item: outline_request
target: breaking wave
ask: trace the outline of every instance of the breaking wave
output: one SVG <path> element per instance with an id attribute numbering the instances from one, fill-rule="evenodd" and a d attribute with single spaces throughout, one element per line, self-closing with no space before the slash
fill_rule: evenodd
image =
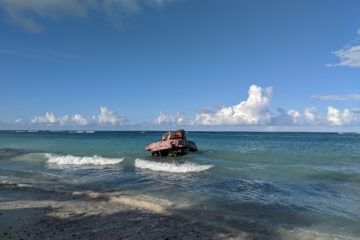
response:
<path id="1" fill-rule="evenodd" d="M 91 130 L 87 131 L 89 130 L 84 131 L 78 130 L 80 131 L 68 131 L 68 133 L 74 133 L 81 134 L 85 133 L 90 134 L 95 133 L 95 131 L 89 131 Z"/>
<path id="2" fill-rule="evenodd" d="M 142 169 L 147 169 L 155 171 L 167 172 L 176 173 L 181 173 L 198 172 L 205 171 L 210 169 L 214 166 L 212 165 L 200 165 L 193 163 L 188 162 L 186 163 L 181 164 L 177 163 L 170 163 L 160 162 L 150 161 L 142 159 L 137 158 L 135 161 L 135 167 Z"/>
<path id="3" fill-rule="evenodd" d="M 47 162 L 50 163 L 61 165 L 112 165 L 121 163 L 124 159 L 125 158 L 106 158 L 99 156 L 95 155 L 91 157 L 83 157 L 68 155 L 57 155 L 48 153 L 44 153 L 47 158 Z"/>

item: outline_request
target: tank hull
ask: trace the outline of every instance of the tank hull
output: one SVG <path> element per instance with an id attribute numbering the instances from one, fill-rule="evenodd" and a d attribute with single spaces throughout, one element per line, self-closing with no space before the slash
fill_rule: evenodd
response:
<path id="1" fill-rule="evenodd" d="M 153 156 L 176 156 L 183 155 L 190 151 L 197 151 L 197 147 L 195 143 L 195 142 L 187 140 L 186 141 L 185 131 L 181 130 L 178 131 L 165 133 L 162 138 L 162 141 L 155 142 L 150 144 L 145 147 L 145 150 L 151 152 Z"/>

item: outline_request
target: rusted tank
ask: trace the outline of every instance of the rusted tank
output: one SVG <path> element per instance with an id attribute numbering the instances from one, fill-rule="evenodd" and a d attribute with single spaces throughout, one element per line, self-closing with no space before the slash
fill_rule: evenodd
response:
<path id="1" fill-rule="evenodd" d="M 197 147 L 195 143 L 186 139 L 186 135 L 184 130 L 178 130 L 176 131 L 171 131 L 167 132 L 162 135 L 161 141 L 155 142 L 148 145 L 145 148 L 146 151 L 151 151 L 153 157 L 154 156 L 177 156 L 186 154 L 189 151 L 197 151 Z"/>

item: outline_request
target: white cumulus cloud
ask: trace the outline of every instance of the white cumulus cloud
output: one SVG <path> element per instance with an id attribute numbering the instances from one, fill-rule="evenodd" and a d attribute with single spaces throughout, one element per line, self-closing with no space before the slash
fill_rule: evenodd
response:
<path id="1" fill-rule="evenodd" d="M 56 118 L 56 115 L 52 113 L 46 112 L 44 116 L 36 116 L 31 119 L 31 123 L 38 124 L 45 124 L 52 125 L 58 123 L 59 120 L 57 116 Z"/>
<path id="2" fill-rule="evenodd" d="M 300 112 L 296 110 L 292 109 L 291 108 L 288 112 L 289 117 L 290 115 L 291 121 L 295 124 L 297 124 L 298 123 L 301 116 Z"/>
<path id="3" fill-rule="evenodd" d="M 179 112 L 173 115 L 168 115 L 161 112 L 160 112 L 159 116 L 154 120 L 154 123 L 158 125 L 163 125 L 161 124 L 170 125 L 181 125 L 185 124 L 185 117 L 184 113 Z"/>
<path id="4" fill-rule="evenodd" d="M 339 126 L 354 125 L 357 121 L 357 119 L 355 113 L 348 109 L 341 110 L 331 106 L 328 107 L 327 116 L 327 120 L 329 124 L 330 125 L 335 126 Z"/>
<path id="5" fill-rule="evenodd" d="M 226 125 L 233 126 L 272 126 L 277 127 L 286 126 L 293 127 L 300 126 L 304 127 L 309 126 L 325 126 L 329 127 L 333 126 L 337 127 L 342 126 L 359 126 L 360 122 L 360 108 L 347 109 L 338 109 L 329 105 L 326 112 L 317 111 L 316 107 L 308 107 L 301 111 L 292 108 L 288 109 L 278 108 L 276 112 L 270 111 L 270 103 L 272 95 L 272 87 L 264 88 L 255 85 L 251 85 L 248 91 L 248 95 L 247 99 L 242 101 L 238 104 L 233 106 L 210 109 L 204 109 L 196 113 L 194 118 L 187 120 L 184 113 L 180 112 L 173 114 L 166 114 L 162 112 L 153 120 L 153 125 L 165 125 L 169 126 L 186 125 L 192 125 L 191 128 L 196 127 L 204 127 L 204 125 L 213 126 L 222 126 Z M 47 112 L 43 115 L 39 116 L 35 116 L 29 121 L 25 121 L 18 119 L 13 122 L 19 126 L 24 126 L 33 124 L 43 126 L 80 126 L 136 126 L 122 115 L 117 114 L 106 107 L 102 106 L 98 115 L 89 116 L 85 116 L 78 113 L 73 115 L 62 115 L 58 116 L 51 112 Z M 137 125 L 145 127 L 149 123 L 145 122 Z M 345 95 L 349 97 L 354 95 Z"/>
<path id="6" fill-rule="evenodd" d="M 35 124 L 42 125 L 57 126 L 55 125 L 63 126 L 67 126 L 71 125 L 76 126 L 101 125 L 110 125 L 114 126 L 119 125 L 124 125 L 130 122 L 123 116 L 111 111 L 105 107 L 100 107 L 100 113 L 98 116 L 86 117 L 80 114 L 69 115 L 57 116 L 53 113 L 46 112 L 44 116 L 36 116 L 31 119 L 30 123 Z"/>
<path id="7" fill-rule="evenodd" d="M 210 125 L 253 125 L 264 124 L 268 123 L 271 119 L 271 115 L 269 110 L 269 106 L 272 94 L 272 88 L 270 87 L 264 89 L 255 85 L 251 85 L 248 91 L 248 100 L 243 101 L 236 105 L 228 107 L 224 107 L 214 113 L 208 112 L 202 112 L 197 114 L 193 124 Z"/>
<path id="8" fill-rule="evenodd" d="M 309 107 L 304 110 L 305 121 L 310 124 L 315 123 L 317 121 L 317 117 L 316 108 L 312 107 Z"/>
<path id="9" fill-rule="evenodd" d="M 119 125 L 127 123 L 128 121 L 125 117 L 117 114 L 109 110 L 105 107 L 101 107 L 100 110 L 100 114 L 101 115 L 97 116 L 97 123 L 101 125 Z"/>
<path id="10" fill-rule="evenodd" d="M 277 114 L 272 114 L 271 121 L 268 125 L 281 126 L 287 126 L 298 125 L 302 123 L 302 116 L 300 112 L 294 109 L 291 109 L 287 111 L 285 109 L 279 108 L 277 110 Z"/>
<path id="11" fill-rule="evenodd" d="M 71 117 L 71 121 L 78 125 L 84 126 L 89 124 L 89 120 L 84 117 L 80 114 L 76 114 Z"/>

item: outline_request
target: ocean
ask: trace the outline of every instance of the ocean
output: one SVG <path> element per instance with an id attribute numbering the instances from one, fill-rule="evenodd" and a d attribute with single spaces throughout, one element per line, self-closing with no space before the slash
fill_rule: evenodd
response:
<path id="1" fill-rule="evenodd" d="M 125 194 L 129 196 L 140 196 L 146 199 L 153 199 L 186 216 L 229 228 L 253 232 L 290 232 L 304 237 L 315 236 L 319 239 L 360 239 L 360 134 L 352 133 L 272 133 L 250 132 L 187 132 L 187 138 L 196 142 L 199 151 L 185 156 L 153 158 L 144 149 L 147 144 L 160 139 L 163 132 L 147 131 L 116 131 L 112 132 L 100 131 L 0 131 L 0 187 L 41 191 L 68 192 L 94 192 L 108 194 Z"/>

